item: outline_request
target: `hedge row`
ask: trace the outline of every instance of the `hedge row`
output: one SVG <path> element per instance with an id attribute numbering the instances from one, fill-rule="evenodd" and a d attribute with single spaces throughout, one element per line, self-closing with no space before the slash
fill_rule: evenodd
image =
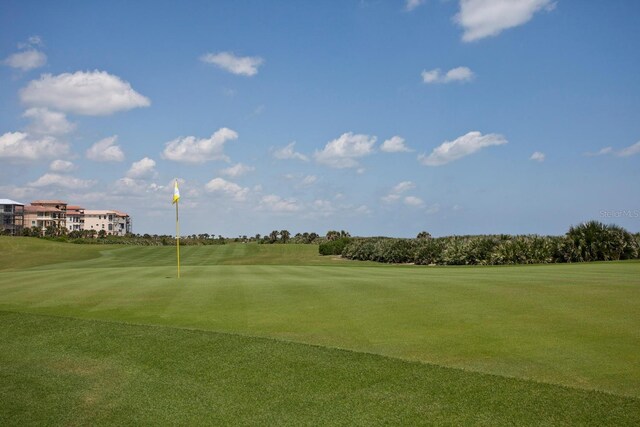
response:
<path id="1" fill-rule="evenodd" d="M 459 236 L 436 238 L 404 239 L 386 238 L 353 238 L 342 250 L 341 255 L 346 258 L 356 260 L 365 260 L 389 263 L 411 263 L 427 265 L 490 265 L 556 263 L 637 259 L 640 253 L 640 234 L 633 235 L 620 227 L 594 221 L 571 228 L 565 236 L 509 235 Z"/>

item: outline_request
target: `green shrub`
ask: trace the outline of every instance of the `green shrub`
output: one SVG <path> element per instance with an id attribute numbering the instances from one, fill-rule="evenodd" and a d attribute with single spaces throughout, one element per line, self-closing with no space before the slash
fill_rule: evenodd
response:
<path id="1" fill-rule="evenodd" d="M 319 245 L 319 251 L 320 255 L 341 255 L 344 249 L 351 240 L 350 238 L 344 237 L 324 242 Z"/>

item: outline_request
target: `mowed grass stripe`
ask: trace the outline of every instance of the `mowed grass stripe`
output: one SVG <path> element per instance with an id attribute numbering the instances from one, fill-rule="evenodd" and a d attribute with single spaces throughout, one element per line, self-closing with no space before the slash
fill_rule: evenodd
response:
<path id="1" fill-rule="evenodd" d="M 179 424 L 196 425 L 246 424 L 259 425 L 512 425 L 638 425 L 640 421 L 640 400 L 618 396 L 409 362 L 372 355 L 270 340 L 209 332 L 23 314 L 0 312 L 0 341 L 4 344 L 0 356 L 0 425 L 60 424 L 69 425 Z"/>
<path id="2" fill-rule="evenodd" d="M 0 273 L 0 309 L 193 328 L 268 337 L 366 352 L 472 370 L 640 397 L 640 314 L 636 308 L 640 295 L 640 263 L 612 263 L 575 266 L 525 266 L 514 268 L 387 268 L 264 265 L 215 266 L 211 267 L 185 266 L 182 279 L 176 280 L 174 267 L 68 269 Z M 603 273 L 609 279 L 603 282 L 590 280 L 592 271 Z"/>

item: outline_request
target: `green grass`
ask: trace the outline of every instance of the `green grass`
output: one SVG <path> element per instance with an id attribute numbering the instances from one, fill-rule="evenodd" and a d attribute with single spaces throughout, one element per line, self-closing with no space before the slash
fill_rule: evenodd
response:
<path id="1" fill-rule="evenodd" d="M 504 267 L 439 268 L 366 264 L 317 256 L 317 246 L 275 245 L 234 245 L 181 248 L 183 278 L 175 280 L 174 247 L 100 247 L 0 238 L 0 253 L 24 257 L 32 244 L 38 247 L 38 256 L 16 269 L 16 262 L 0 259 L 0 309 L 20 314 L 0 316 L 7 344 L 8 367 L 11 387 L 26 387 L 16 398 L 27 408 L 33 405 L 28 367 L 19 363 L 19 353 L 33 353 L 33 366 L 44 369 L 50 358 L 82 358 L 75 353 L 74 339 L 94 335 L 83 330 L 97 327 L 95 349 L 98 354 L 87 359 L 88 366 L 114 360 L 125 373 L 137 369 L 117 355 L 138 351 L 137 358 L 154 360 L 160 371 L 147 378 L 151 390 L 169 386 L 172 381 L 192 385 L 207 395 L 201 403 L 230 407 L 228 415 L 246 411 L 247 399 L 264 408 L 244 420 L 248 423 L 264 423 L 269 416 L 281 423 L 341 422 L 367 424 L 374 419 L 396 424 L 425 415 L 445 424 L 516 424 L 554 424 L 570 422 L 571 418 L 557 418 L 568 401 L 577 424 L 637 424 L 640 398 L 640 310 L 640 262 Z M 216 371 L 218 357 L 205 357 L 210 340 L 234 347 L 241 341 L 270 349 L 241 356 L 244 379 L 223 377 L 223 384 L 247 381 L 257 389 L 270 386 L 280 399 L 271 413 L 267 407 L 274 404 L 266 392 L 255 397 L 238 385 L 227 404 L 210 383 L 197 383 L 197 372 Z M 287 375 L 306 375 L 304 369 L 318 370 L 321 365 L 334 366 L 336 356 L 348 366 L 324 391 L 313 388 L 328 374 L 321 369 L 289 391 L 261 382 L 266 372 L 249 367 L 270 356 L 287 358 L 288 351 L 313 361 L 303 368 L 288 368 Z M 112 343 L 129 332 L 151 342 L 166 334 L 165 348 L 184 355 L 183 341 L 202 336 L 192 380 L 181 368 L 161 380 L 163 353 L 150 343 L 138 346 L 122 337 L 122 349 Z M 49 333 L 68 343 L 67 347 L 41 344 L 37 327 L 14 328 L 20 322 L 52 323 Z M 356 378 L 375 385 L 375 398 L 361 390 L 362 384 L 344 373 L 368 363 L 385 365 L 383 379 L 372 374 L 383 367 L 366 369 Z M 458 377 L 476 388 L 439 400 L 442 387 L 460 387 L 449 382 Z M 68 423 L 119 423 L 115 411 L 104 408 L 106 418 L 79 419 Z M 385 418 L 371 408 L 381 406 L 378 398 L 402 407 Z M 313 396 L 336 410 L 299 401 L 296 393 Z M 404 376 L 415 369 L 428 378 L 414 387 Z M 444 371 L 451 379 L 436 387 L 429 378 Z M 597 409 L 604 396 L 623 409 Z M 273 381 L 284 381 L 286 375 L 272 365 Z M 188 405 L 182 390 L 176 405 Z M 71 406 L 77 391 L 62 399 Z M 200 411 L 193 407 L 193 423 L 198 423 Z M 131 395 L 129 405 L 145 407 Z M 87 250 L 77 262 L 76 248 Z M 51 387 L 67 387 L 63 378 Z M 399 392 L 400 383 L 408 388 L 406 395 Z M 117 389 L 112 399 L 125 399 Z M 535 396 L 547 396 L 549 400 L 537 401 Z M 533 417 L 526 416 L 531 401 Z M 57 316 L 49 317 L 30 316 L 25 313 Z M 120 323 L 157 326 L 124 326 Z M 139 414 L 141 423 L 151 419 Z"/>
<path id="2" fill-rule="evenodd" d="M 640 404 L 634 399 L 391 359 L 379 356 L 270 340 L 208 332 L 0 312 L 0 342 L 4 343 L 0 357 L 0 425 L 131 425 L 204 425 L 389 425 L 447 424 L 452 425 L 632 425 L 640 423 Z"/>

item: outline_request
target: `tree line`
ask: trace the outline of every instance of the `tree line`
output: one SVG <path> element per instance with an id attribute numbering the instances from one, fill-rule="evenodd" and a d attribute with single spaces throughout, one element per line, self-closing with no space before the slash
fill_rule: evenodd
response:
<path id="1" fill-rule="evenodd" d="M 374 261 L 386 263 L 411 263 L 423 265 L 488 265 L 558 263 L 636 259 L 640 256 L 640 233 L 633 235 L 623 228 L 616 225 L 606 225 L 597 221 L 591 221 L 570 228 L 564 236 L 508 235 L 452 236 L 447 237 L 433 238 L 427 232 L 422 232 L 414 239 L 404 239 L 380 237 L 366 238 L 345 238 L 321 244 L 318 251 L 324 255 L 335 254 L 348 259 Z"/>

